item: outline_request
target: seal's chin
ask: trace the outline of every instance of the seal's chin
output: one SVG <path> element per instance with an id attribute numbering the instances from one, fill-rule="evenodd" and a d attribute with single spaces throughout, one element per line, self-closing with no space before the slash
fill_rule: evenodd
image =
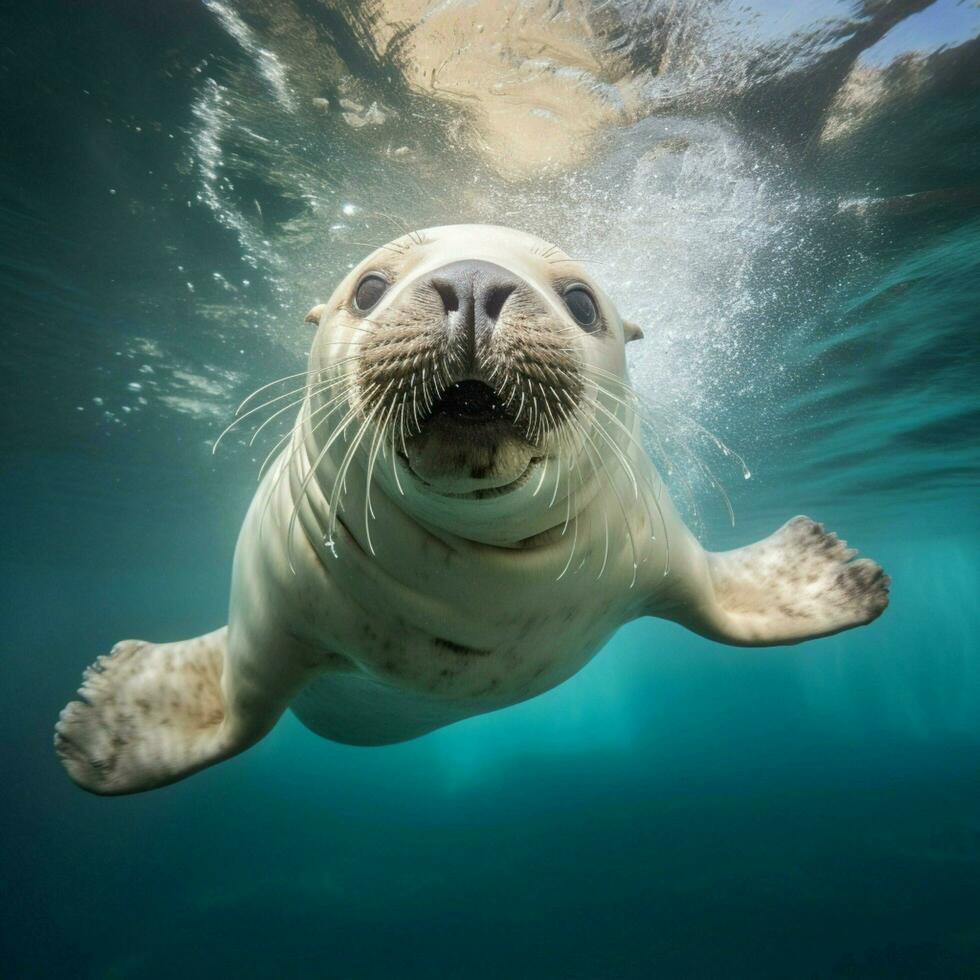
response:
<path id="1" fill-rule="evenodd" d="M 490 386 L 479 380 L 463 380 L 451 386 L 422 421 L 420 432 L 408 440 L 401 455 L 414 477 L 428 490 L 443 496 L 477 499 L 495 497 L 512 492 L 526 483 L 538 458 L 515 424 L 511 414 Z"/>

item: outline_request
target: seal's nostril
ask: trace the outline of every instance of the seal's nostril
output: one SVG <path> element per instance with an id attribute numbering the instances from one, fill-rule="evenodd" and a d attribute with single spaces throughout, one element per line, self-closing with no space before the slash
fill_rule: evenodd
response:
<path id="1" fill-rule="evenodd" d="M 488 318 L 493 322 L 497 320 L 506 301 L 515 290 L 516 286 L 508 283 L 492 287 L 488 292 L 484 301 L 484 310 Z"/>
<path id="2" fill-rule="evenodd" d="M 441 280 L 432 280 L 433 287 L 439 294 L 442 300 L 445 311 L 449 313 L 457 311 L 460 305 L 459 297 L 455 289 L 451 283 Z"/>

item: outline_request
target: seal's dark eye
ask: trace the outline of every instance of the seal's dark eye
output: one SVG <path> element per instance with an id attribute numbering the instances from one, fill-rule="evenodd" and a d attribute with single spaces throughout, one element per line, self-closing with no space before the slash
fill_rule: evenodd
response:
<path id="1" fill-rule="evenodd" d="M 576 286 L 564 293 L 564 300 L 571 314 L 580 325 L 590 330 L 598 326 L 599 319 L 597 306 L 591 294 L 584 287 Z"/>
<path id="2" fill-rule="evenodd" d="M 367 312 L 377 304 L 390 285 L 388 281 L 377 273 L 368 273 L 362 277 L 356 288 L 354 296 L 354 305 L 359 312 Z"/>

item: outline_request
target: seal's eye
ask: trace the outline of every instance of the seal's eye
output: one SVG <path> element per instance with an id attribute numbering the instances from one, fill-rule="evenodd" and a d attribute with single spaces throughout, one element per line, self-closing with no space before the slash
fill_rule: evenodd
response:
<path id="1" fill-rule="evenodd" d="M 359 312 L 367 312 L 375 306 L 389 287 L 388 281 L 377 273 L 367 273 L 361 279 L 356 288 L 354 296 L 354 305 Z"/>
<path id="2" fill-rule="evenodd" d="M 576 321 L 590 332 L 598 326 L 599 318 L 596 302 L 590 293 L 583 286 L 575 286 L 565 292 L 563 297 L 567 307 Z"/>

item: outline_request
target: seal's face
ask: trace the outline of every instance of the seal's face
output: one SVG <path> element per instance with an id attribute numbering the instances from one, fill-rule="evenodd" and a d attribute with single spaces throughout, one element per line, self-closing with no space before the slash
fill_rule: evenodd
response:
<path id="1" fill-rule="evenodd" d="M 339 373 L 350 393 L 351 413 L 373 434 L 365 439 L 368 455 L 393 454 L 396 491 L 413 500 L 428 501 L 427 512 L 447 510 L 437 502 L 496 502 L 495 515 L 528 507 L 528 493 L 539 494 L 548 462 L 562 459 L 568 467 L 587 443 L 593 403 L 588 394 L 601 372 L 623 377 L 623 325 L 616 311 L 584 270 L 556 247 L 529 235 L 500 227 L 460 225 L 419 231 L 380 248 L 350 273 L 323 310 L 310 366 L 321 376 Z M 454 507 L 453 514 L 474 512 Z"/>

